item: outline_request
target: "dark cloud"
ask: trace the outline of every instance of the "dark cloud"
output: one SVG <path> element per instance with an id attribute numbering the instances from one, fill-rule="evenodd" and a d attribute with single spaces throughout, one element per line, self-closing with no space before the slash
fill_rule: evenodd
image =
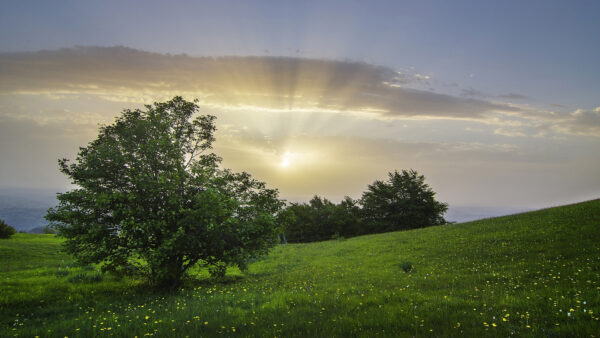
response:
<path id="1" fill-rule="evenodd" d="M 415 77 L 399 73 L 390 68 L 358 62 L 281 57 L 197 57 L 151 53 L 123 47 L 79 47 L 75 48 L 29 53 L 10 53 L 0 54 L 0 93 L 80 93 L 101 95 L 108 99 L 153 101 L 157 96 L 166 97 L 178 94 L 200 98 L 200 103 L 228 108 L 303 109 L 366 112 L 386 117 L 423 117 L 484 119 L 487 113 L 500 111 L 515 112 L 520 110 L 509 105 L 470 98 L 458 97 L 402 87 L 406 82 L 415 81 Z"/>

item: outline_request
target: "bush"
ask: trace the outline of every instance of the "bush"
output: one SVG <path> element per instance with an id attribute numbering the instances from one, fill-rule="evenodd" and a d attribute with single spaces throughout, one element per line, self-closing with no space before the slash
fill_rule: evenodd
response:
<path id="1" fill-rule="evenodd" d="M 15 234 L 16 233 L 15 229 L 4 222 L 4 220 L 0 220 L 0 238 L 8 238 Z"/>
<path id="2" fill-rule="evenodd" d="M 412 272 L 414 269 L 414 265 L 410 262 L 406 261 L 408 262 L 403 262 L 401 265 L 402 270 L 406 273 Z"/>

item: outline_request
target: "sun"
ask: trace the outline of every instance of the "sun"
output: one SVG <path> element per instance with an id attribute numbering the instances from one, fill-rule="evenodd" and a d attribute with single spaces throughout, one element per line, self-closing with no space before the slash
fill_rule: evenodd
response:
<path id="1" fill-rule="evenodd" d="M 280 166 L 286 168 L 284 167 L 289 167 L 291 163 L 291 153 L 288 151 L 287 150 L 283 157 L 280 163 Z"/>

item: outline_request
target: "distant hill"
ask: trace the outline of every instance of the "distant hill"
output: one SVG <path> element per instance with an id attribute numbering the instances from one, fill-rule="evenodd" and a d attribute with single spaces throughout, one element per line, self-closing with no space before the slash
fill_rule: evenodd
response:
<path id="1" fill-rule="evenodd" d="M 454 222 L 459 223 L 466 222 L 488 218 L 515 214 L 533 210 L 529 208 L 517 207 L 502 207 L 480 206 L 454 206 L 450 205 L 448 210 L 444 217 L 448 222 Z"/>
<path id="2" fill-rule="evenodd" d="M 0 189 L 0 218 L 18 231 L 29 231 L 35 228 L 42 228 L 48 224 L 43 218 L 48 208 L 53 207 L 56 203 L 56 190 L 16 189 Z"/>

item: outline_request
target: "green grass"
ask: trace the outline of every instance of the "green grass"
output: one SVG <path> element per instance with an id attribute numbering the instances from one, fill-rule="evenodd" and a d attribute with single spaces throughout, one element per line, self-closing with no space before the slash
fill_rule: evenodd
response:
<path id="1" fill-rule="evenodd" d="M 307 244 L 290 244 L 276 247 L 268 257 L 251 264 L 248 272 L 229 271 L 227 283 L 210 284 L 205 271 L 197 271 L 182 290 L 175 293 L 158 293 L 149 289 L 143 281 L 102 276 L 92 267 L 75 267 L 71 258 L 60 252 L 60 239 L 50 235 L 18 234 L 7 240 L 0 240 L 0 336 L 131 336 L 290 336 L 340 337 L 355 336 L 509 336 L 599 336 L 600 330 L 600 199 L 573 205 L 468 223 Z"/>

